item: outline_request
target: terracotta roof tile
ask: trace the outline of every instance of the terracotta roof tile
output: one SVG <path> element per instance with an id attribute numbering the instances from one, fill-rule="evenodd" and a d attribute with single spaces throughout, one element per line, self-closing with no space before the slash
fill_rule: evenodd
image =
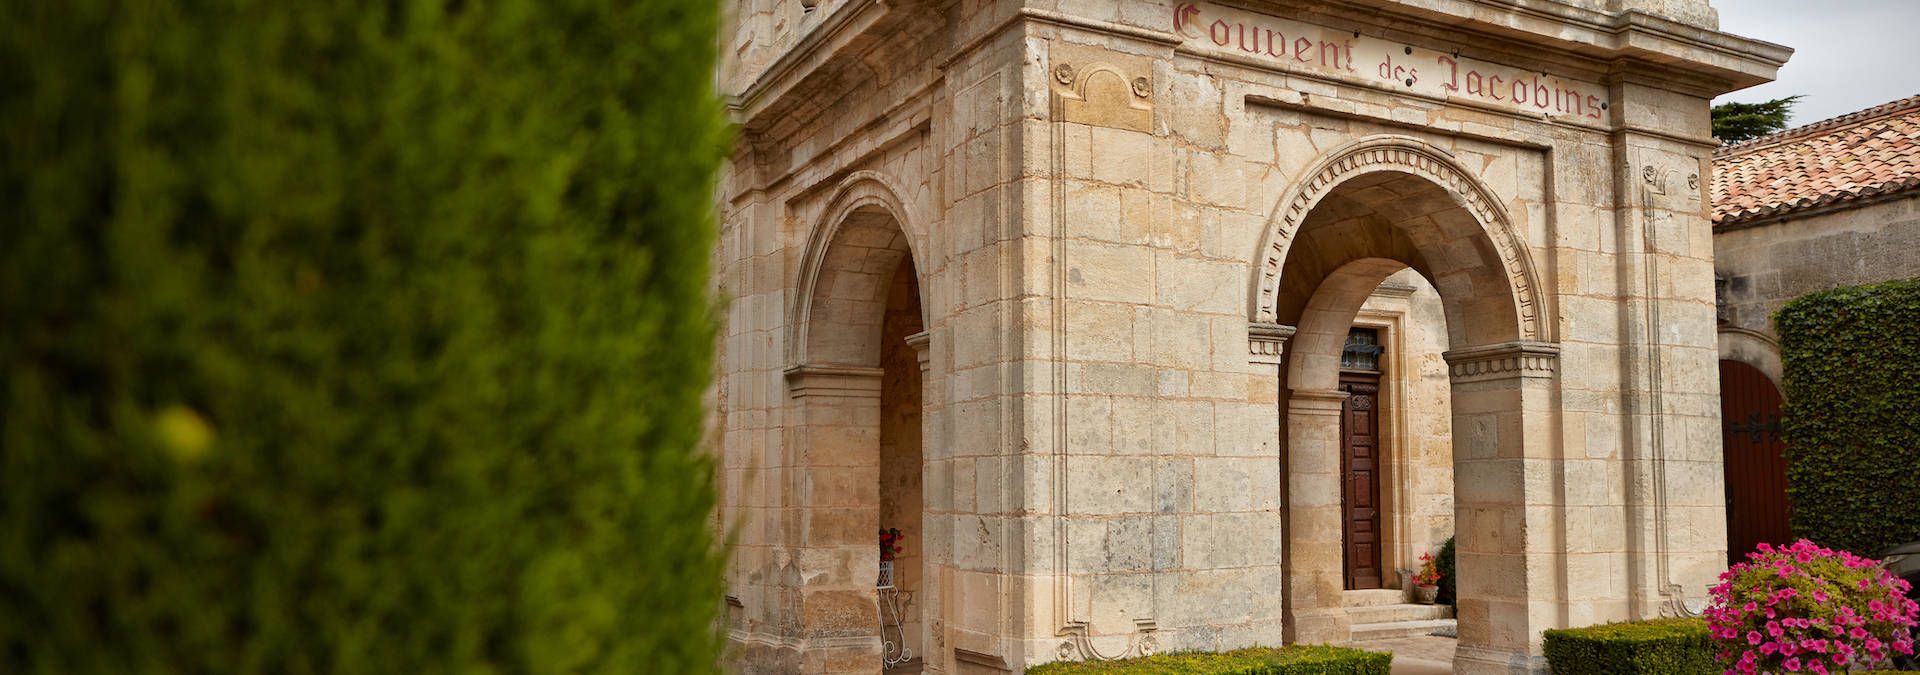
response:
<path id="1" fill-rule="evenodd" d="M 1920 96 L 1914 96 L 1835 118 L 1720 148 L 1714 152 L 1712 186 L 1714 227 L 1722 227 L 1836 203 L 1920 188 Z"/>

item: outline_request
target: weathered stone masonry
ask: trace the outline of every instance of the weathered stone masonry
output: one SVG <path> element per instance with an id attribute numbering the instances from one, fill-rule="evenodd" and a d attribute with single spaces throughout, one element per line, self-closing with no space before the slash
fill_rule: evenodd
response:
<path id="1" fill-rule="evenodd" d="M 920 502 L 911 548 L 912 646 L 926 672 L 1011 672 L 1052 659 L 1100 659 L 1164 650 L 1348 639 L 1341 573 L 1338 356 L 1351 324 L 1390 326 L 1429 307 L 1445 330 L 1402 338 L 1444 349 L 1446 393 L 1421 397 L 1451 410 L 1450 489 L 1461 559 L 1459 671 L 1538 672 L 1540 629 L 1682 611 L 1724 565 L 1710 232 L 1699 179 L 1713 147 L 1705 114 L 1712 95 L 1769 79 L 1788 50 L 1719 33 L 1705 0 L 1357 0 L 1247 3 L 766 0 L 736 4 L 723 74 L 742 131 L 722 190 L 717 285 L 728 301 L 718 389 L 724 525 L 735 533 L 728 628 L 743 672 L 877 672 L 883 650 L 872 582 L 879 569 L 873 532 Z M 1206 28 L 1214 20 L 1288 34 L 1287 58 L 1218 41 Z M 1391 449 L 1389 480 L 1430 483 L 1417 439 Z M 1382 299 L 1382 281 L 1414 276 L 1413 300 Z M 1436 535 L 1397 533 L 1400 563 Z M 918 420 L 898 392 L 918 380 Z M 1393 528 L 1418 530 L 1408 509 Z M 1555 103 L 1534 106 L 1536 83 Z"/>

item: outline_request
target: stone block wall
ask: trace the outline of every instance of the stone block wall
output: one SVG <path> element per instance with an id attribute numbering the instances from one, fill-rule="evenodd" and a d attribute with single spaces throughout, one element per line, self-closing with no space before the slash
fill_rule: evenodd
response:
<path id="1" fill-rule="evenodd" d="M 1777 341 L 1770 317 L 1788 300 L 1816 291 L 1920 276 L 1920 214 L 1920 197 L 1908 197 L 1851 208 L 1833 210 L 1746 227 L 1725 228 L 1714 233 L 1716 272 L 1723 286 L 1722 322 L 1726 326 L 1755 332 Z"/>
<path id="2" fill-rule="evenodd" d="M 867 582 L 875 565 L 846 516 L 884 508 L 881 428 L 888 371 L 881 342 L 910 341 L 922 366 L 918 651 L 926 672 L 1012 672 L 1042 661 L 1341 638 L 1337 458 L 1312 410 L 1340 403 L 1308 378 L 1339 318 L 1396 328 L 1403 352 L 1392 567 L 1436 546 L 1457 520 L 1463 539 L 1462 670 L 1537 670 L 1539 629 L 1653 615 L 1698 598 L 1723 561 L 1714 362 L 1712 244 L 1698 181 L 1710 151 L 1705 108 L 1714 90 L 1785 55 L 1700 29 L 1703 3 L 1671 3 L 1699 26 L 1670 25 L 1661 68 L 1624 67 L 1608 45 L 1619 3 L 1548 3 L 1495 32 L 1483 9 L 1278 3 L 1257 13 L 1217 6 L 1123 1 L 824 3 L 798 17 L 785 1 L 738 4 L 727 72 L 743 133 L 722 190 L 717 285 L 728 301 L 717 398 L 725 524 L 737 533 L 730 630 L 747 672 L 872 672 L 879 640 L 857 629 L 874 611 Z M 1449 62 L 1571 81 L 1555 115 L 1370 74 L 1415 61 L 1430 70 Z M 1208 20 L 1295 30 L 1331 68 L 1220 44 L 1208 22 L 1180 29 L 1190 7 Z M 907 339 L 883 330 L 883 283 L 902 264 L 914 274 L 926 332 Z M 1356 259 L 1371 277 L 1346 295 L 1277 278 L 1292 252 L 1332 266 Z M 1379 280 L 1407 266 L 1430 276 L 1405 297 L 1365 300 Z M 1330 322 L 1290 344 L 1307 309 Z"/>

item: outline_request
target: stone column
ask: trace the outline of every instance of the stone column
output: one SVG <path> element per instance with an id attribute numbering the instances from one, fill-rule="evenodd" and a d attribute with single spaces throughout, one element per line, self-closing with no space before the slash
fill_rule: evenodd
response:
<path id="1" fill-rule="evenodd" d="M 797 523 L 795 555 L 798 565 L 798 641 L 802 654 L 801 673 L 873 673 L 883 660 L 875 582 L 879 571 L 874 533 L 879 519 L 878 508 L 881 368 L 802 365 L 785 371 L 796 419 L 788 428 L 795 459 L 792 485 Z"/>
<path id="2" fill-rule="evenodd" d="M 1286 441 L 1288 549 L 1286 553 L 1287 587 L 1284 616 L 1288 643 L 1339 643 L 1351 639 L 1351 625 L 1342 600 L 1344 585 L 1340 439 L 1341 409 L 1348 394 L 1337 390 L 1293 389 L 1288 400 Z"/>
<path id="3" fill-rule="evenodd" d="M 1546 664 L 1540 650 L 1540 631 L 1564 624 L 1562 529 L 1564 525 L 1562 501 L 1555 486 L 1561 458 L 1553 411 L 1558 346 L 1543 343 L 1511 342 L 1446 352 L 1452 385 L 1457 545 L 1459 636 L 1455 665 L 1457 673 L 1544 673 Z"/>

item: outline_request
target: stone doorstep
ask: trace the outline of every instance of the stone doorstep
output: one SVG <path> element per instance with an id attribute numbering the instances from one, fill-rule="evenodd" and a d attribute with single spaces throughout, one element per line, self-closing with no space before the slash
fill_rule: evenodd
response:
<path id="1" fill-rule="evenodd" d="M 1453 619 L 1438 619 L 1384 623 L 1352 624 L 1352 642 L 1427 635 L 1442 628 L 1454 627 L 1457 622 Z"/>
<path id="2" fill-rule="evenodd" d="M 1371 589 L 1367 590 L 1348 590 L 1342 591 L 1343 606 L 1350 608 L 1359 607 L 1405 604 L 1407 599 L 1405 591 L 1397 589 Z"/>
<path id="3" fill-rule="evenodd" d="M 1454 618 L 1454 610 L 1452 606 L 1442 605 L 1394 604 L 1346 608 L 1351 623 L 1355 625 L 1437 620 Z"/>

